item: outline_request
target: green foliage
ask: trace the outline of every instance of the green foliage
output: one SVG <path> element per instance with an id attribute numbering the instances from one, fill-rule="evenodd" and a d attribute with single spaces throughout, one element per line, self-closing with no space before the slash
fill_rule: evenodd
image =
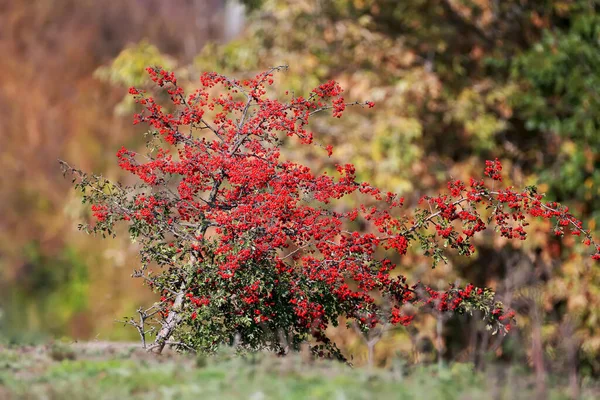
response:
<path id="1" fill-rule="evenodd" d="M 173 69 L 176 63 L 174 59 L 163 54 L 159 51 L 157 47 L 146 41 L 142 41 L 135 45 L 131 45 L 119 53 L 119 55 L 107 66 L 103 66 L 97 69 L 94 74 L 96 78 L 106 81 L 116 86 L 129 87 L 134 86 L 142 88 L 150 82 L 144 69 L 150 65 L 160 65 L 168 69 Z M 135 104 L 131 96 L 125 96 L 122 101 L 115 106 L 115 113 L 118 115 L 127 115 L 131 113 Z"/>
<path id="2" fill-rule="evenodd" d="M 150 82 L 144 69 L 149 65 L 160 65 L 170 69 L 174 67 L 174 60 L 162 54 L 157 47 L 145 41 L 140 42 L 125 49 L 111 62 L 110 66 L 106 66 L 98 68 L 95 73 L 96 77 L 117 84 L 125 86 L 142 86 Z"/>
<path id="3" fill-rule="evenodd" d="M 584 2 L 578 2 L 579 6 L 572 15 L 566 28 L 543 31 L 541 40 L 517 58 L 512 65 L 512 79 L 522 83 L 522 88 L 510 98 L 519 117 L 523 119 L 528 130 L 541 135 L 557 136 L 548 146 L 552 156 L 544 160 L 544 165 L 550 165 L 549 169 L 540 175 L 551 183 L 550 190 L 557 198 L 574 198 L 588 205 L 590 211 L 600 210 L 600 169 L 600 158 L 596 149 L 600 147 L 600 99 L 596 88 L 600 86 L 600 19 L 593 6 L 586 7 Z M 600 214 L 596 211 L 594 217 L 599 218 Z"/>
<path id="4" fill-rule="evenodd" d="M 25 326 L 35 327 L 37 331 L 45 331 L 59 336 L 74 314 L 85 312 L 88 306 L 88 294 L 89 280 L 87 266 L 78 252 L 72 248 L 64 248 L 61 253 L 54 255 L 46 254 L 38 243 L 32 242 L 23 250 L 25 261 L 18 278 L 19 286 L 7 288 L 10 300 L 7 304 L 6 314 L 2 320 L 2 334 L 13 340 L 22 341 L 35 340 L 34 336 L 28 339 L 19 335 L 20 330 Z"/>

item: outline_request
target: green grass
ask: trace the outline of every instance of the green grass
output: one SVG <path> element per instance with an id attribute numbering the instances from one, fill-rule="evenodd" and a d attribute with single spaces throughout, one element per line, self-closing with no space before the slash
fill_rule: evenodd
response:
<path id="1" fill-rule="evenodd" d="M 281 358 L 259 353 L 241 359 L 226 350 L 212 358 L 169 354 L 158 357 L 127 347 L 122 348 L 51 345 L 42 347 L 0 347 L 0 399 L 241 399 L 256 400 L 279 399 L 413 399 L 417 400 L 440 399 L 529 399 L 535 397 L 531 378 L 522 372 L 511 369 L 504 371 L 504 381 L 500 381 L 491 374 L 475 373 L 469 364 L 456 364 L 440 369 L 436 366 L 407 367 L 399 361 L 394 368 L 370 370 L 363 368 L 352 368 L 333 362 L 304 362 L 299 355 Z M 568 399 L 566 388 L 554 386 L 550 393 L 550 399 Z M 598 390 L 590 387 L 583 389 L 583 399 L 598 399 Z"/>

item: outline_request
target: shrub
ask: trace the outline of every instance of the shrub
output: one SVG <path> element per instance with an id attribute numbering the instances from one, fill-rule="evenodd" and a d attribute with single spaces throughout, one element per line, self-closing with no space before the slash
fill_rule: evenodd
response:
<path id="1" fill-rule="evenodd" d="M 307 125 L 312 114 L 330 112 L 339 119 L 348 105 L 371 108 L 374 103 L 345 103 L 340 86 L 334 80 L 318 86 L 306 98 L 288 94 L 285 102 L 267 96 L 277 67 L 242 82 L 212 72 L 201 75 L 199 88 L 187 96 L 173 74 L 158 68 L 147 68 L 152 80 L 167 92 L 171 102 L 166 110 L 144 91 L 131 87 L 130 92 L 142 109 L 133 122 L 149 124 L 148 141 L 149 153 L 145 156 L 124 148 L 117 152 L 120 167 L 138 177 L 141 183 L 130 187 L 79 171 L 62 162 L 65 172 L 73 173 L 84 202 L 90 204 L 96 220 L 92 226 L 83 226 L 90 232 L 114 235 L 114 224 L 125 221 L 132 239 L 140 241 L 141 266 L 133 275 L 144 279 L 151 288 L 162 296 L 150 309 L 139 309 L 140 318 L 127 321 L 138 329 L 145 347 L 160 352 L 166 344 L 209 352 L 226 342 L 244 349 L 267 349 L 280 353 L 299 348 L 302 342 L 311 341 L 314 354 L 343 358 L 338 348 L 326 335 L 327 327 L 343 319 L 366 333 L 377 326 L 409 325 L 414 316 L 403 307 L 408 304 L 421 311 L 468 313 L 481 312 L 494 332 L 509 332 L 513 313 L 503 308 L 489 288 L 451 286 L 441 293 L 420 283 L 408 283 L 391 260 L 391 254 L 405 255 L 410 246 L 418 246 L 434 265 L 445 260 L 444 248 L 450 247 L 466 257 L 474 253 L 473 236 L 493 223 L 501 235 L 510 239 L 526 239 L 527 215 L 555 220 L 555 234 L 573 233 L 595 249 L 594 259 L 600 259 L 600 253 L 591 236 L 563 205 L 544 201 L 533 186 L 519 192 L 511 188 L 493 189 L 502 180 L 499 160 L 486 162 L 485 179 L 471 179 L 469 183 L 455 180 L 448 183 L 448 193 L 420 199 L 423 206 L 406 216 L 400 213 L 405 200 L 392 192 L 385 193 L 365 182 L 357 182 L 352 164 L 336 165 L 337 176 L 312 171 L 304 165 L 284 159 L 280 151 L 286 137 L 295 137 L 297 145 L 314 146 L 316 152 L 331 156 L 334 148 L 316 143 Z M 340 199 L 351 195 L 362 200 L 359 205 L 343 212 L 331 206 Z M 361 232 L 348 230 L 349 221 L 363 220 L 369 227 Z M 148 332 L 156 334 L 153 345 L 145 344 Z M 160 267 L 159 272 L 152 271 L 152 265 Z"/>

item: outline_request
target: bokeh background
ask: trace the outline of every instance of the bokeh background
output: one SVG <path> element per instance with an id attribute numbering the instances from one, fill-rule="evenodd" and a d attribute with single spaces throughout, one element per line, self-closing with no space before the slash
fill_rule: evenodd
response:
<path id="1" fill-rule="evenodd" d="M 412 205 L 420 196 L 444 190 L 447 179 L 481 175 L 485 159 L 499 157 L 506 169 L 505 183 L 518 186 L 535 184 L 552 199 L 564 202 L 596 232 L 600 215 L 600 5 L 594 0 L 252 0 L 240 2 L 221 0 L 36 0 L 0 0 L 0 338 L 19 343 L 65 338 L 72 340 L 136 340 L 136 331 L 113 322 L 156 300 L 153 293 L 129 276 L 137 263 L 136 250 L 125 234 L 105 240 L 85 235 L 76 226 L 90 217 L 56 161 L 63 158 L 79 168 L 130 183 L 131 178 L 119 171 L 114 154 L 120 146 L 143 147 L 143 135 L 131 123 L 135 106 L 126 96 L 128 86 L 149 86 L 143 67 L 156 64 L 173 69 L 190 89 L 202 71 L 212 70 L 242 78 L 275 65 L 288 64 L 291 70 L 277 78 L 279 89 L 305 93 L 323 81 L 336 78 L 346 90 L 346 100 L 375 100 L 374 110 L 348 110 L 343 119 L 318 118 L 312 127 L 321 141 L 335 144 L 335 160 L 355 163 L 360 179 L 369 180 L 383 189 L 402 193 Z M 403 271 L 412 278 L 446 286 L 449 281 L 495 287 L 500 299 L 518 312 L 518 326 L 503 340 L 491 335 L 474 319 L 429 315 L 420 316 L 412 327 L 387 332 L 376 348 L 376 360 L 382 365 L 398 354 L 413 363 L 439 358 L 476 363 L 517 363 L 542 374 L 549 371 L 576 377 L 600 377 L 600 268 L 592 263 L 576 239 L 553 237 L 549 223 L 537 222 L 530 227 L 530 239 L 524 243 L 505 242 L 489 231 L 479 237 L 477 256 L 469 259 L 450 254 L 450 262 L 432 271 L 430 262 L 415 251 L 402 259 Z M 367 345 L 354 331 L 341 328 L 331 333 L 357 364 L 365 361 Z M 320 156 L 290 148 L 296 159 L 318 169 Z"/>

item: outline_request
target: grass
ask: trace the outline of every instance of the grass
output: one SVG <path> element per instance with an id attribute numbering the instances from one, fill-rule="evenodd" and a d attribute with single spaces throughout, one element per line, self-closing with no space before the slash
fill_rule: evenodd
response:
<path id="1" fill-rule="evenodd" d="M 241 358 L 226 349 L 213 357 L 166 354 L 159 357 L 147 354 L 131 346 L 106 344 L 101 346 L 90 343 L 72 345 L 58 344 L 42 346 L 0 347 L 0 399 L 241 399 L 256 400 L 279 399 L 401 399 L 427 400 L 432 399 L 535 399 L 532 380 L 525 372 L 512 368 L 503 369 L 503 379 L 492 373 L 485 374 L 474 372 L 470 365 L 457 363 L 440 369 L 436 366 L 407 366 L 398 359 L 393 368 L 369 370 L 364 368 L 351 368 L 338 363 L 322 361 L 304 361 L 300 355 L 281 358 L 265 354 L 254 354 Z M 549 393 L 549 399 L 568 399 L 567 390 L 556 384 Z M 583 399 L 600 399 L 599 388 L 588 385 L 582 389 Z"/>

